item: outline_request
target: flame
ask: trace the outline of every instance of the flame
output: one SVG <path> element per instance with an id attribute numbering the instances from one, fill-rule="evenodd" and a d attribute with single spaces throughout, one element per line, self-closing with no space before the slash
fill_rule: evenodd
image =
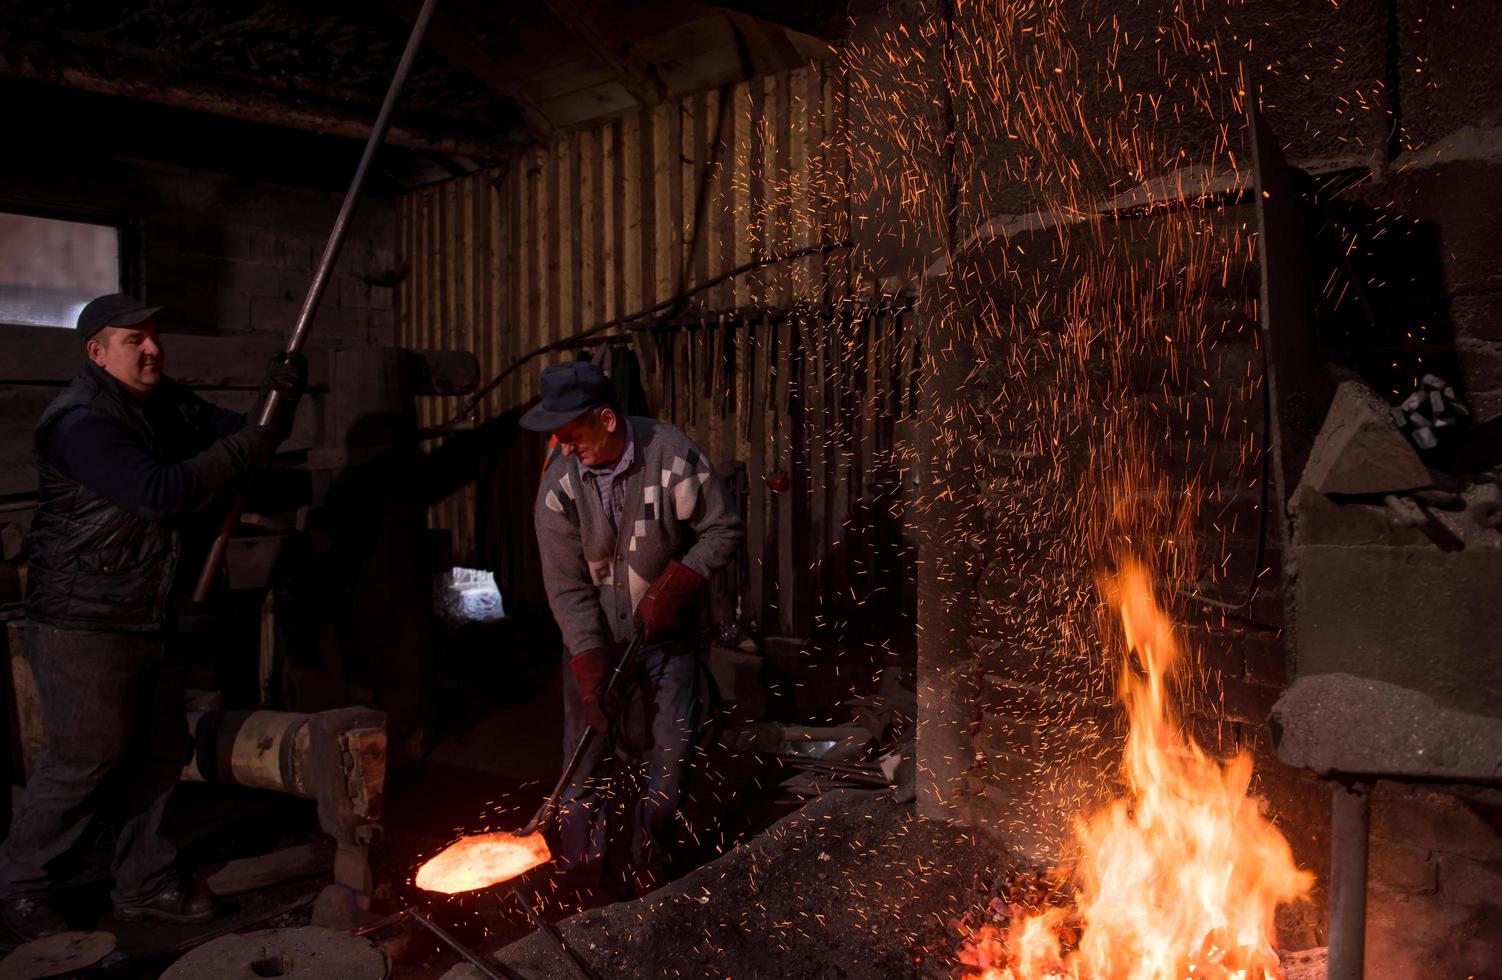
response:
<path id="1" fill-rule="evenodd" d="M 428 891 L 453 894 L 485 888 L 507 881 L 551 860 L 551 852 L 542 834 L 536 833 L 521 837 L 504 831 L 464 836 L 421 865 L 416 873 L 415 882 L 418 887 Z"/>
<path id="2" fill-rule="evenodd" d="M 1287 841 L 1247 795 L 1252 769 L 1250 757 L 1243 752 L 1226 765 L 1209 756 L 1178 726 L 1164 681 L 1182 657 L 1172 621 L 1156 604 L 1147 572 L 1132 562 L 1104 582 L 1107 597 L 1120 616 L 1127 649 L 1119 675 L 1120 693 L 1130 728 L 1121 764 L 1127 792 L 1075 826 L 1077 857 L 1070 870 L 1076 891 L 1077 914 L 1054 908 L 1014 919 L 1006 930 L 982 930 L 961 956 L 971 980 L 1174 980 L 1205 977 L 1229 980 L 1270 980 L 1279 976 L 1273 920 L 1277 905 L 1305 896 L 1314 878 L 1296 867 Z M 1066 918 L 1078 920 L 1078 944 L 1060 938 Z"/>

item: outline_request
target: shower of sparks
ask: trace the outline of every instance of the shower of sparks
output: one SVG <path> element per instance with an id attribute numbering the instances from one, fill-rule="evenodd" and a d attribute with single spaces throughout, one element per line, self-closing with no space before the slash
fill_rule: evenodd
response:
<path id="1" fill-rule="evenodd" d="M 1022 839 L 1048 835 L 1056 852 L 1067 843 L 1068 817 L 1097 803 L 1120 721 L 1110 710 L 1115 680 L 1102 652 L 1102 603 L 1093 576 L 1125 550 L 1143 555 L 1174 589 L 1213 588 L 1225 577 L 1224 563 L 1211 557 L 1229 538 L 1254 534 L 1261 380 L 1256 368 L 1254 214 L 1239 195 L 1249 183 L 1241 132 L 1247 101 L 1240 69 L 1202 3 L 1167 4 L 1154 32 L 1135 34 L 1102 5 L 1049 0 L 905 4 L 899 24 L 846 54 L 851 111 L 875 131 L 850 146 L 859 207 L 888 197 L 902 202 L 900 236 L 932 247 L 923 283 L 925 482 L 916 506 L 939 533 L 931 552 L 953 614 L 928 619 L 964 632 L 976 692 L 966 793 L 1003 790 L 1002 829 Z M 1188 675 L 1182 696 L 1203 701 L 1213 686 Z M 1014 712 L 986 709 L 1009 699 L 1028 705 Z"/>

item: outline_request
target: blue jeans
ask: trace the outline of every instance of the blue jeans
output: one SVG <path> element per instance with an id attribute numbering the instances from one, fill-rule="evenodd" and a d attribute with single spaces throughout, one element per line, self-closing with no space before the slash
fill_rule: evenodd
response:
<path id="1" fill-rule="evenodd" d="M 698 657 L 679 640 L 645 646 L 639 654 L 634 682 L 643 686 L 640 698 L 646 706 L 649 740 L 646 756 L 646 785 L 632 803 L 631 872 L 639 879 L 661 882 L 668 868 L 685 777 L 699 726 Z M 569 881 L 584 889 L 601 883 L 605 870 L 609 836 L 609 814 L 617 799 L 612 795 L 607 755 L 612 752 L 611 738 L 596 738 L 579 768 L 579 776 L 562 794 L 558 864 Z M 565 668 L 564 700 L 565 704 L 564 744 L 565 760 L 571 756 L 586 726 L 573 673 Z"/>

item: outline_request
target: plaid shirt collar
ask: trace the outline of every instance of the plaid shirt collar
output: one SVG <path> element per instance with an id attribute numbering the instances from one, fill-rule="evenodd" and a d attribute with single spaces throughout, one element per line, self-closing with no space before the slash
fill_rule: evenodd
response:
<path id="1" fill-rule="evenodd" d="M 627 446 L 620 459 L 613 466 L 597 467 L 580 467 L 587 473 L 597 479 L 601 479 L 612 482 L 627 471 L 636 458 L 634 433 L 630 421 L 623 417 L 627 442 Z"/>

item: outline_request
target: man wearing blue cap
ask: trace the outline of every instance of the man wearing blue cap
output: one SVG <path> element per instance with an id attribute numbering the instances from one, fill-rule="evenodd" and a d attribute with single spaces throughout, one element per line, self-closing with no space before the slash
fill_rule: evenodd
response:
<path id="1" fill-rule="evenodd" d="M 167 355 L 154 318 L 161 309 L 122 293 L 91 300 L 79 315 L 78 332 L 87 359 L 76 378 L 44 410 L 34 435 L 40 497 L 29 537 L 26 654 L 34 676 L 48 744 L 25 786 L 0 853 L 0 920 L 11 942 L 30 940 L 67 929 L 49 896 L 55 864 L 79 847 L 96 821 L 109 820 L 118 828 L 112 865 L 116 914 L 126 921 L 203 922 L 214 916 L 213 904 L 186 887 L 176 870 L 176 847 L 161 831 L 162 818 L 189 753 L 181 669 L 168 638 L 184 523 L 224 499 L 241 476 L 265 465 L 283 439 L 307 372 L 301 358 L 273 360 L 264 385 L 282 393 L 286 407 L 274 426 L 249 425 L 245 416 L 210 405 L 164 375 Z"/>
<path id="2" fill-rule="evenodd" d="M 637 629 L 645 634 L 639 673 L 650 735 L 647 784 L 635 803 L 631 877 L 639 893 L 665 879 L 685 775 L 698 724 L 698 661 L 692 600 L 707 578 L 732 560 L 743 540 L 742 523 L 730 492 L 704 453 L 680 430 L 650 418 L 624 416 L 612 386 L 594 363 L 572 362 L 549 367 L 542 372 L 540 402 L 521 419 L 523 428 L 552 433 L 562 453 L 545 471 L 536 502 L 536 524 L 547 595 L 567 648 L 565 752 L 571 751 L 586 724 L 604 734 L 610 730 L 612 706 L 601 703 L 600 692 L 617 652 Z M 608 810 L 588 778 L 568 791 L 563 800 L 559 853 L 561 869 L 587 902 L 603 899 Z M 579 772 L 591 773 L 606 747 L 599 738 Z"/>

